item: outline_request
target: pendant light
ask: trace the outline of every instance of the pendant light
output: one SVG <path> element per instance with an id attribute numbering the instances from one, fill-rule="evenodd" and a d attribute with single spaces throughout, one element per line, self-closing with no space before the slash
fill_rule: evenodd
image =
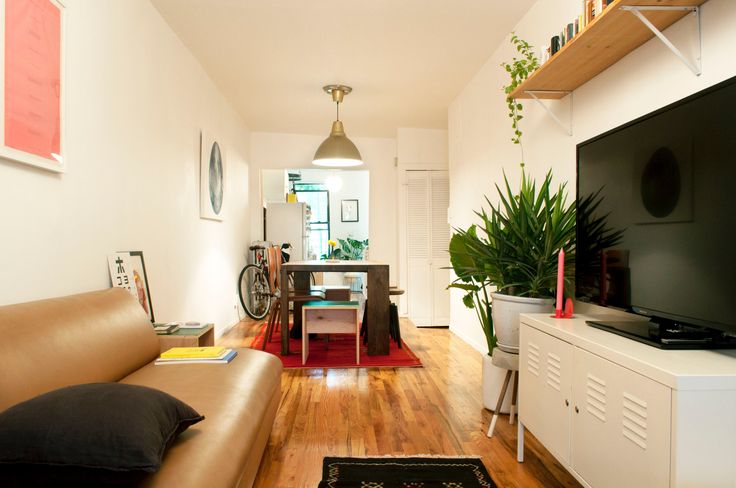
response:
<path id="1" fill-rule="evenodd" d="M 315 153 L 312 163 L 317 166 L 334 167 L 341 167 L 358 166 L 363 164 L 362 158 L 357 148 L 347 137 L 344 131 L 343 125 L 339 118 L 339 104 L 342 103 L 344 96 L 348 94 L 352 91 L 352 87 L 341 85 L 327 85 L 322 88 L 326 93 L 331 95 L 333 100 L 337 106 L 337 120 L 333 122 L 331 132 L 328 138 L 324 140 Z"/>

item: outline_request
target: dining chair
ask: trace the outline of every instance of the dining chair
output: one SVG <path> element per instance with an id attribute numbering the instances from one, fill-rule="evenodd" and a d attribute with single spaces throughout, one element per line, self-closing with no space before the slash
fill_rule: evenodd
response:
<path id="1" fill-rule="evenodd" d="M 272 297 L 272 303 L 266 333 L 262 347 L 265 351 L 266 343 L 272 341 L 272 337 L 275 330 L 280 327 L 281 299 L 281 284 L 282 254 L 280 246 L 269 247 L 267 255 L 269 274 L 269 286 Z M 309 301 L 324 300 L 325 296 L 324 291 L 308 289 L 309 290 L 294 290 L 288 287 L 288 302 L 301 303 Z"/>

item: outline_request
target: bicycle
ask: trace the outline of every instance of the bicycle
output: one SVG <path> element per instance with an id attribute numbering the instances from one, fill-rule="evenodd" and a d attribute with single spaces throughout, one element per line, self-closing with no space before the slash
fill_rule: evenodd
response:
<path id="1" fill-rule="evenodd" d="M 241 304 L 247 315 L 254 319 L 259 320 L 265 318 L 269 313 L 274 296 L 271 292 L 268 279 L 269 271 L 266 256 L 267 247 L 259 244 L 249 246 L 249 250 L 254 252 L 254 263 L 246 265 L 240 272 L 238 283 L 238 291 Z M 292 245 L 285 243 L 281 245 L 282 251 L 282 262 L 288 262 L 288 250 Z"/>
<path id="2" fill-rule="evenodd" d="M 240 271 L 238 291 L 241 304 L 247 315 L 254 319 L 259 320 L 265 318 L 271 309 L 272 301 L 278 298 L 278 289 L 275 296 L 271 292 L 268 278 L 269 272 L 268 264 L 265 253 L 269 247 L 258 244 L 249 246 L 249 250 L 254 252 L 254 264 L 248 264 Z M 282 263 L 289 262 L 291 244 L 284 243 L 280 246 L 282 251 L 281 256 Z M 294 289 L 294 277 L 290 273 L 288 280 L 290 289 Z M 315 284 L 315 274 L 310 273 L 311 286 Z"/>
<path id="3" fill-rule="evenodd" d="M 267 247 L 260 245 L 251 245 L 248 249 L 254 253 L 254 264 L 248 264 L 241 270 L 238 281 L 238 292 L 241 304 L 247 315 L 256 320 L 260 320 L 267 316 L 270 309 L 272 296 L 268 280 L 268 269 L 266 255 Z"/>

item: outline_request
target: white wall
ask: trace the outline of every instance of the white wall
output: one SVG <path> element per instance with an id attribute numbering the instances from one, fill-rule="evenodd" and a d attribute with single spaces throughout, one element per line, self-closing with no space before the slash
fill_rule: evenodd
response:
<path id="1" fill-rule="evenodd" d="M 363 156 L 364 164 L 359 170 L 368 170 L 370 183 L 368 217 L 370 248 L 370 259 L 389 264 L 391 282 L 396 283 L 398 273 L 397 214 L 397 171 L 395 167 L 396 140 L 387 138 L 365 138 L 349 136 Z M 250 206 L 252 210 L 251 225 L 251 236 L 262 236 L 262 219 L 258 218 L 262 213 L 259 191 L 259 173 L 261 169 L 314 168 L 311 164 L 314 153 L 326 136 L 295 134 L 251 132 Z M 361 206 L 361 219 L 364 211 Z"/>
<path id="2" fill-rule="evenodd" d="M 107 254 L 120 250 L 142 250 L 145 257 L 156 320 L 203 320 L 215 322 L 219 332 L 239 319 L 235 307 L 236 283 L 249 237 L 248 188 L 248 130 L 186 48 L 147 0 L 66 1 L 66 145 L 67 173 L 59 175 L 0 160 L 0 303 L 5 304 L 110 287 Z M 223 223 L 199 219 L 199 130 L 205 128 L 221 139 L 227 157 L 226 219 Z"/>
<path id="3" fill-rule="evenodd" d="M 446 167 L 448 162 L 448 135 L 447 130 L 437 129 L 405 128 L 399 128 L 397 131 L 397 155 L 399 165 L 411 164 L 434 165 Z"/>
<path id="4" fill-rule="evenodd" d="M 568 136 L 532 101 L 524 101 L 523 139 L 527 171 L 539 179 L 551 167 L 558 182 L 567 182 L 571 199 L 575 196 L 575 147 L 580 142 L 735 75 L 736 29 L 736 13 L 731 0 L 710 0 L 701 7 L 703 75 L 696 77 L 657 39 L 651 40 L 575 91 L 573 109 L 573 137 Z M 499 66 L 502 61 L 509 61 L 515 53 L 506 39 L 453 102 L 449 110 L 449 140 L 451 188 L 450 221 L 453 226 L 466 227 L 474 221 L 473 210 L 480 207 L 485 193 L 494 201 L 496 197 L 494 183 L 502 182 L 502 170 L 506 171 L 513 185 L 518 182 L 520 149 L 509 141 L 512 134 L 501 87 L 507 83 L 506 73 Z M 539 0 L 513 30 L 535 46 L 542 46 L 579 12 L 580 0 Z M 483 336 L 474 313 L 462 305 L 459 293 L 453 291 L 451 307 L 451 330 L 481 351 L 485 350 Z M 690 36 L 694 23 L 686 17 L 665 32 L 678 45 L 690 50 Z M 546 102 L 561 116 L 566 102 Z"/>

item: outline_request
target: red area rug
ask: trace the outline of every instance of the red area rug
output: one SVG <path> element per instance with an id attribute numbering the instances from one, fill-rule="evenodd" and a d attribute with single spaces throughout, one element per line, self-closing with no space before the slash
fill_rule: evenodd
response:
<path id="1" fill-rule="evenodd" d="M 406 344 L 402 340 L 402 348 L 398 348 L 397 343 L 390 341 L 389 354 L 381 356 L 368 356 L 367 347 L 361 343 L 360 360 L 360 365 L 355 364 L 355 336 L 346 334 L 330 334 L 330 339 L 327 348 L 324 340 L 321 338 L 309 340 L 310 352 L 305 366 L 301 364 L 301 339 L 289 339 L 289 345 L 290 355 L 281 357 L 281 342 L 280 331 L 273 334 L 272 340 L 266 344 L 266 351 L 280 358 L 284 367 L 288 369 L 330 368 L 383 367 L 421 367 L 422 363 Z M 264 321 L 259 332 L 249 348 L 260 350 L 263 343 L 267 324 Z"/>

